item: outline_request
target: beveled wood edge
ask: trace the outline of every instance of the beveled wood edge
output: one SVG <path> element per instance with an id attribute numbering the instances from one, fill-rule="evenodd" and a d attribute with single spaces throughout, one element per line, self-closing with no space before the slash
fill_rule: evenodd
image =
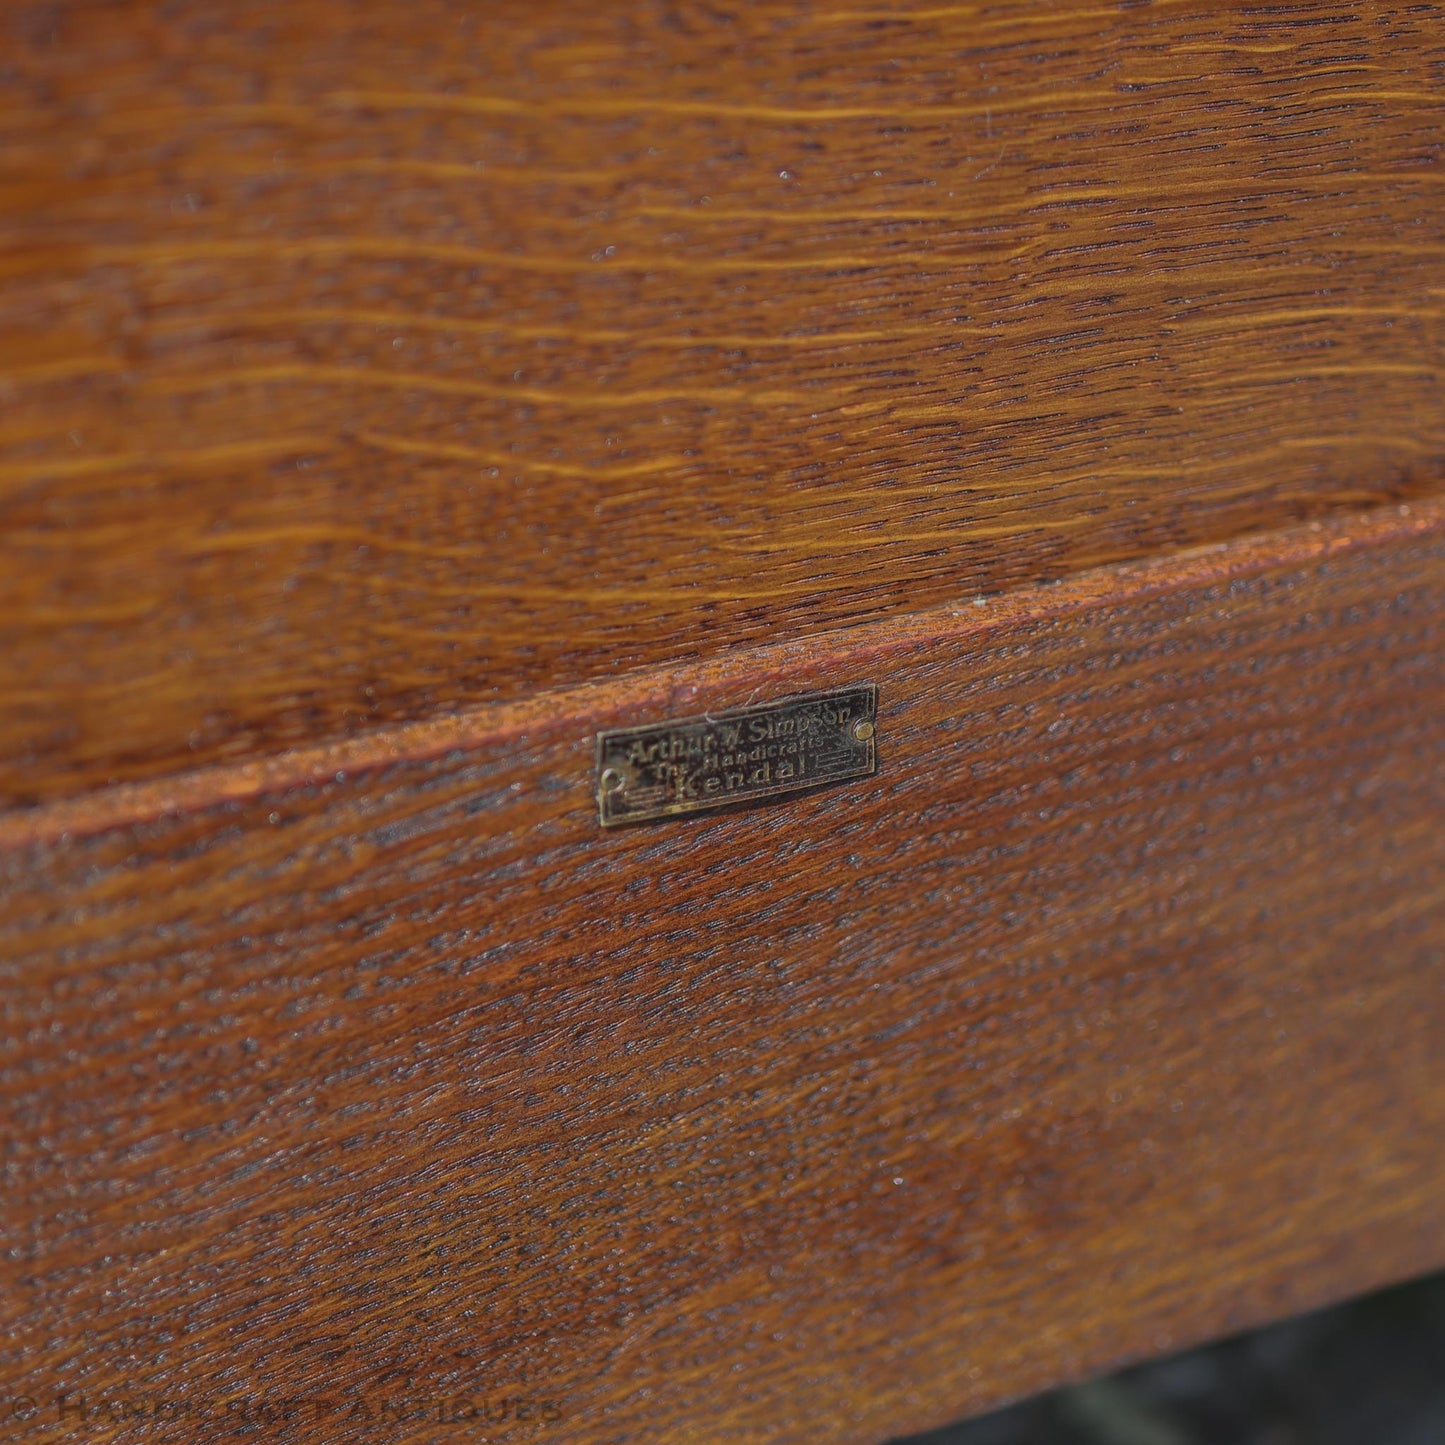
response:
<path id="1" fill-rule="evenodd" d="M 632 709 L 663 717 L 688 712 L 700 691 L 738 684 L 738 705 L 748 705 L 775 678 L 781 685 L 797 662 L 830 652 L 844 670 L 850 655 L 950 638 L 976 637 L 1045 618 L 1083 612 L 1106 600 L 1111 604 L 1222 582 L 1276 568 L 1298 567 L 1341 553 L 1445 534 L 1445 495 L 1363 510 L 1156 557 L 1090 569 L 1059 581 L 957 602 L 888 619 L 734 651 L 707 661 L 632 670 L 610 680 L 539 692 L 526 699 L 471 707 L 440 717 L 391 725 L 353 737 L 233 763 L 203 767 L 162 778 L 108 786 L 81 795 L 0 813 L 0 850 L 21 849 L 94 834 L 321 781 L 472 749 L 533 730 L 591 726 L 598 716 Z"/>

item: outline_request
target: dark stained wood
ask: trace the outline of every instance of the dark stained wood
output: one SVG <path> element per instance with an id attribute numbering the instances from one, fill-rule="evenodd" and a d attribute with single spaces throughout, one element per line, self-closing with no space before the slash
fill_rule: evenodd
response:
<path id="1" fill-rule="evenodd" d="M 1088 576 L 1063 584 L 507 706 L 347 744 L 10 815 L 2 859 L 5 1146 L 2 1403 L 33 1401 L 32 1439 L 242 1439 L 248 1421 L 287 1441 L 871 1442 L 1067 1378 L 1274 1317 L 1445 1262 L 1445 507 L 1432 503 Z M 594 729 L 849 679 L 880 684 L 879 777 L 749 810 L 602 833 L 590 797 Z M 530 1419 L 488 1432 L 435 1422 L 454 1398 L 527 1400 Z M 173 1417 L 109 1427 L 107 1410 L 157 1413 Z"/>
<path id="2" fill-rule="evenodd" d="M 166 4 L 68 1 L 0 10 L 0 797 L 29 802 L 356 733 L 367 728 L 926 607 L 1440 487 L 1442 9 L 1435 5 L 1236 7 L 1214 3 L 937 5 L 491 3 L 211 0 Z"/>

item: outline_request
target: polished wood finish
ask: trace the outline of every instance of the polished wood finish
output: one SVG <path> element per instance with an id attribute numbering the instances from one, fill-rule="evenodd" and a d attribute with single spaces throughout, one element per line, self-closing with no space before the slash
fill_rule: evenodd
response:
<path id="1" fill-rule="evenodd" d="M 285 1439 L 289 1441 L 866 1442 L 1445 1263 L 1445 437 L 1442 422 L 1441 7 L 1149 5 L 519 4 L 66 0 L 0 9 L 0 1088 L 0 1419 L 38 1440 Z M 597 730 L 865 681 L 879 685 L 878 776 L 746 809 L 602 832 L 590 777 Z"/>
<path id="2" fill-rule="evenodd" d="M 492 3 L 209 0 L 164 5 L 67 0 L 0 11 L 0 529 L 0 796 L 18 804 L 363 732 L 371 727 L 869 620 L 1438 488 L 1442 480 L 1439 6 L 1244 8 L 1211 3 L 966 5 Z"/>
<path id="3" fill-rule="evenodd" d="M 29 1400 L 37 1439 L 198 1439 L 197 1411 L 217 1407 L 204 1438 L 239 1438 L 247 1421 L 294 1442 L 472 1439 L 437 1420 L 461 1396 L 513 1414 L 485 1438 L 617 1442 L 871 1442 L 1039 1387 L 1445 1264 L 1445 828 L 1445 506 L 1376 513 L 677 668 L 9 816 L 2 841 L 6 1253 L 0 1259 L 6 1401 Z M 850 679 L 880 684 L 879 776 L 758 808 L 603 832 L 596 824 L 590 769 L 595 729 Z"/>

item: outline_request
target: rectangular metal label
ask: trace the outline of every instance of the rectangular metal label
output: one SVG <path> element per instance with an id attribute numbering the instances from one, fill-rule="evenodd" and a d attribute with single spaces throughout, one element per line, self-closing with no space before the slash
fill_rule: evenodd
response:
<path id="1" fill-rule="evenodd" d="M 839 690 L 795 696 L 771 703 L 636 727 L 608 730 L 597 734 L 597 793 L 600 823 L 605 826 L 678 815 L 799 790 L 824 783 L 870 775 L 875 771 L 876 685 L 861 684 Z"/>

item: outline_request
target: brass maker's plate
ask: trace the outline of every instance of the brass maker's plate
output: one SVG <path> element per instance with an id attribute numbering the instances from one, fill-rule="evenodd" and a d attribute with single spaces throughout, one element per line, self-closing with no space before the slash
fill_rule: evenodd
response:
<path id="1" fill-rule="evenodd" d="M 702 716 L 600 732 L 597 736 L 597 793 L 600 823 L 604 826 L 681 815 L 875 773 L 876 685 L 861 684 L 837 690 L 795 696 L 775 702 Z"/>

